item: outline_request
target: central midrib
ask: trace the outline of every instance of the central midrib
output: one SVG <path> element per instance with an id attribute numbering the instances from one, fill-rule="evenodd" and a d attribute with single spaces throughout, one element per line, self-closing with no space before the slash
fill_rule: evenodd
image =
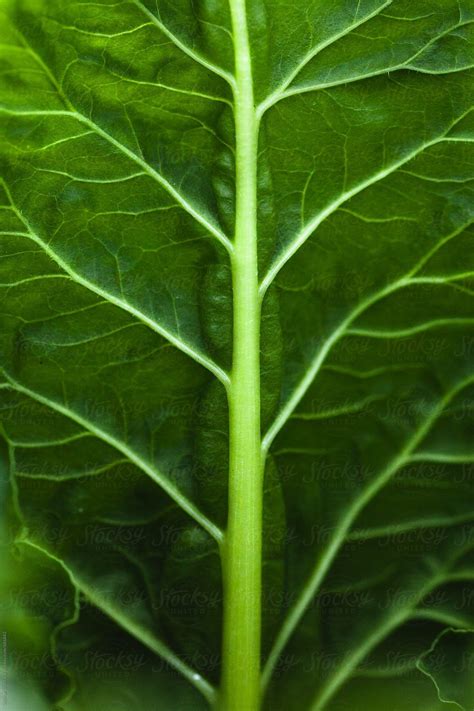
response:
<path id="1" fill-rule="evenodd" d="M 262 544 L 262 482 L 263 472 L 260 421 L 260 305 L 257 257 L 257 170 L 258 126 L 254 98 L 252 68 L 245 0 L 230 0 L 234 44 L 235 72 L 234 96 L 236 143 L 236 211 L 234 245 L 232 260 L 233 302 L 233 360 L 229 393 L 229 472 L 228 525 L 223 546 L 224 618 L 222 690 L 218 708 L 228 711 L 258 711 L 260 698 L 261 570 Z"/>

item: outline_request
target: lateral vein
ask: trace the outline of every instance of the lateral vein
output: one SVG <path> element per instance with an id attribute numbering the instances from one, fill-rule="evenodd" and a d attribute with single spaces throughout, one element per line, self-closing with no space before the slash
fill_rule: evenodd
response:
<path id="1" fill-rule="evenodd" d="M 176 504 L 192 518 L 214 538 L 220 544 L 224 536 L 222 531 L 211 521 L 158 470 L 150 463 L 144 460 L 130 447 L 83 417 L 73 410 L 51 399 L 40 394 L 17 381 L 3 369 L 4 376 L 13 390 L 19 392 L 75 422 L 96 437 L 120 452 L 131 462 L 147 475 L 165 491 Z"/>
<path id="2" fill-rule="evenodd" d="M 235 84 L 235 78 L 228 72 L 214 63 L 209 61 L 198 52 L 187 45 L 178 37 L 155 15 L 139 0 L 128 0 L 143 12 L 159 30 L 163 32 L 178 48 L 192 59 L 210 71 L 221 77 L 233 87 Z"/>
<path id="3" fill-rule="evenodd" d="M 313 218 L 296 236 L 269 269 L 261 283 L 260 290 L 262 298 L 282 268 L 307 240 L 318 227 L 344 204 L 361 192 L 391 175 L 426 149 L 443 142 L 445 136 L 443 135 L 423 144 L 386 168 L 376 173 L 343 193 Z"/>
<path id="4" fill-rule="evenodd" d="M 263 101 L 258 110 L 260 116 L 271 106 L 280 99 L 286 96 L 286 90 L 290 84 L 294 81 L 307 64 L 321 52 L 352 32 L 352 31 L 365 24 L 370 20 L 378 16 L 382 11 L 393 3 L 393 0 L 386 0 L 382 5 L 372 12 L 355 21 L 335 35 L 320 43 L 310 50 L 267 99 Z"/>
<path id="5" fill-rule="evenodd" d="M 262 677 L 262 685 L 264 689 L 269 682 L 273 671 L 279 657 L 317 591 L 335 557 L 343 544 L 356 518 L 377 493 L 390 481 L 397 472 L 409 459 L 416 448 L 427 435 L 446 407 L 457 394 L 474 382 L 474 375 L 470 375 L 450 390 L 445 396 L 441 398 L 438 404 L 421 424 L 403 448 L 371 482 L 353 502 L 335 529 L 332 537 L 324 553 L 314 568 L 303 588 L 298 599 L 292 608 L 282 626 L 267 660 Z M 315 710 L 321 708 L 317 706 Z"/>
<path id="6" fill-rule="evenodd" d="M 431 39 L 422 47 L 407 59 L 401 63 L 368 73 L 329 82 L 297 86 L 288 88 L 291 83 L 297 76 L 300 70 L 297 71 L 290 81 L 286 82 L 280 86 L 280 88 L 268 96 L 260 105 L 258 111 L 260 118 L 270 108 L 280 101 L 293 96 L 297 96 L 324 89 L 331 88 L 384 75 L 406 69 L 423 73 L 437 74 L 436 73 L 409 65 L 414 61 L 435 43 L 457 29 L 466 25 L 472 24 L 472 21 L 467 21 L 450 27 L 439 35 Z M 439 72 L 439 74 L 448 73 L 452 73 L 458 71 L 464 71 L 473 65 L 469 65 L 454 69 L 451 69 L 447 72 Z M 320 49 L 324 49 L 332 43 L 329 43 Z M 378 12 L 367 19 L 370 19 L 378 14 Z M 343 33 L 338 39 L 348 33 Z"/>
<path id="7" fill-rule="evenodd" d="M 35 243 L 75 282 L 101 297 L 109 303 L 129 313 L 168 341 L 174 346 L 211 372 L 226 388 L 229 383 L 229 375 L 210 358 L 194 348 L 126 301 L 113 295 L 79 274 L 40 237 L 34 232 L 24 216 L 15 205 L 4 181 L 0 181 L 8 192 L 14 212 L 27 228 L 27 233 L 9 232 L 13 236 L 26 237 Z"/>
<path id="8" fill-rule="evenodd" d="M 88 600 L 132 636 L 153 652 L 163 659 L 194 686 L 212 703 L 215 696 L 215 690 L 203 677 L 179 658 L 168 645 L 156 638 L 136 622 L 126 617 L 124 613 L 104 599 L 90 586 L 76 576 L 68 565 L 60 558 L 52 553 L 41 545 L 27 538 L 18 540 L 23 544 L 36 549 L 61 566 L 68 576 L 73 586 L 85 595 Z"/>
<path id="9" fill-rule="evenodd" d="M 141 167 L 143 171 L 160 184 L 183 208 L 187 212 L 226 248 L 230 255 L 233 251 L 233 244 L 226 235 L 203 215 L 160 173 L 154 169 L 141 157 L 114 138 L 93 121 L 77 110 L 66 95 L 57 79 L 47 64 L 29 43 L 24 35 L 18 32 L 19 37 L 28 51 L 49 80 L 68 110 L 64 111 L 20 111 L 16 112 L 0 106 L 0 112 L 16 115 L 58 115 L 69 115 L 90 128 L 96 133 L 116 147 L 121 152 Z"/>

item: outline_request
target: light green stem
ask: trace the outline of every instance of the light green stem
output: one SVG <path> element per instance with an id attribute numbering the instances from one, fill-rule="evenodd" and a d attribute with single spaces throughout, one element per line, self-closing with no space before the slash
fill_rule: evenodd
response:
<path id="1" fill-rule="evenodd" d="M 230 438 L 229 503 L 228 526 L 223 548 L 224 558 L 224 617 L 222 707 L 225 711 L 258 711 L 260 699 L 261 568 L 262 544 L 262 459 L 260 421 L 260 304 L 258 288 L 257 241 L 257 163 L 258 129 L 254 101 L 251 59 L 248 35 L 245 0 L 230 0 L 235 50 L 236 200 L 235 250 L 232 259 L 233 287 L 233 362 L 229 392 Z"/>

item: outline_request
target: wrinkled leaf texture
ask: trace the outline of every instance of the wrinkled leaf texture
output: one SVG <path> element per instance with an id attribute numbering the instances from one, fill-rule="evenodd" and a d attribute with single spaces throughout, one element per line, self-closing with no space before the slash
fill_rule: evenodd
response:
<path id="1" fill-rule="evenodd" d="M 33 681 L 18 709 L 206 710 L 219 681 L 222 592 L 218 539 L 226 524 L 228 426 L 225 382 L 232 363 L 232 297 L 229 250 L 234 224 L 234 128 L 229 77 L 234 71 L 230 13 L 226 0 L 1 0 L 0 81 L 0 328 L 2 479 L 8 498 L 5 532 L 13 546 L 4 550 L 2 626 L 7 632 L 11 666 Z M 460 670 L 463 645 L 470 651 L 474 614 L 474 407 L 474 256 L 472 226 L 473 76 L 474 4 L 466 0 L 251 0 L 247 3 L 256 97 L 261 110 L 258 192 L 259 272 L 265 291 L 261 326 L 263 438 L 269 449 L 265 478 L 263 640 L 264 709 L 428 711 L 474 706 L 472 677 Z"/>

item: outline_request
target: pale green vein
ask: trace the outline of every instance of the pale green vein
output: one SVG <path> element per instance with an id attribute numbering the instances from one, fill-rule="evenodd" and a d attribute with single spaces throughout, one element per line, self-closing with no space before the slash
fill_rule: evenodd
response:
<path id="1" fill-rule="evenodd" d="M 134 211 L 117 209 L 106 211 L 98 211 L 88 219 L 87 224 L 89 225 L 97 219 L 110 216 L 142 217 L 141 216 L 165 212 L 175 209 L 180 209 L 175 205 L 168 205 Z M 145 251 L 152 251 L 156 253 L 171 246 L 175 246 L 176 242 L 170 245 L 158 247 L 156 249 L 142 250 Z M 183 245 L 187 243 L 195 242 L 199 241 L 199 238 L 195 237 L 189 239 L 180 241 L 179 244 Z"/>
<path id="2" fill-rule="evenodd" d="M 107 39 L 113 39 L 132 34 L 153 25 L 150 21 L 137 26 L 133 27 L 127 30 L 122 30 L 118 32 L 114 33 L 108 33 L 96 32 L 89 30 L 85 30 L 81 28 L 77 27 L 73 25 L 60 25 L 62 31 L 64 30 L 93 37 L 99 37 Z"/>
<path id="3" fill-rule="evenodd" d="M 88 136 L 94 135 L 94 131 L 84 131 L 84 132 L 65 137 L 44 145 L 37 149 L 33 149 L 32 152 L 42 152 L 61 145 L 66 143 L 81 139 Z"/>
<path id="4" fill-rule="evenodd" d="M 377 395 L 373 395 L 356 402 L 348 402 L 339 406 L 325 410 L 310 412 L 304 412 L 296 411 L 289 417 L 292 419 L 314 421 L 340 417 L 345 415 L 358 413 L 363 411 L 367 406 L 382 399 L 382 396 Z"/>
<path id="5" fill-rule="evenodd" d="M 110 330 L 105 329 L 101 329 L 100 333 L 92 335 L 93 336 L 60 341 L 36 338 L 30 338 L 29 342 L 35 345 L 39 345 L 48 347 L 57 348 L 55 347 L 64 348 L 75 347 L 97 342 L 104 337 L 106 339 L 134 328 L 140 326 L 140 323 L 132 322 Z M 110 361 L 107 361 L 107 366 L 111 365 Z M 127 364 L 132 361 L 126 360 Z M 59 313 L 59 318 L 63 315 Z M 102 303 L 99 304 L 99 308 L 102 304 Z M 155 351 L 159 349 L 156 347 Z"/>
<path id="6" fill-rule="evenodd" d="M 433 528 L 445 527 L 447 528 L 474 521 L 474 512 L 456 515 L 450 515 L 445 517 L 439 516 L 422 519 L 412 520 L 390 525 L 364 529 L 353 529 L 346 537 L 346 541 L 366 541 L 383 538 L 402 536 L 406 533 Z M 452 491 L 452 484 L 450 486 Z"/>
<path id="7" fill-rule="evenodd" d="M 73 181 L 88 184 L 103 184 L 107 185 L 127 182 L 137 178 L 146 177 L 145 172 L 140 172 L 117 178 L 99 179 L 95 179 L 77 176 L 67 172 L 48 168 L 36 168 L 36 172 L 44 172 L 50 174 L 63 176 Z M 85 134 L 81 134 L 81 136 L 90 135 L 91 131 Z M 177 209 L 180 206 L 176 205 Z"/>
<path id="8" fill-rule="evenodd" d="M 23 385 L 4 371 L 4 375 L 13 390 L 19 392 L 75 422 L 85 430 L 123 454 L 129 461 L 146 474 L 165 491 L 176 504 L 209 533 L 219 544 L 223 538 L 223 532 L 211 521 L 177 488 L 158 470 L 149 462 L 145 460 L 126 444 L 88 420 L 73 410 Z"/>
<path id="9" fill-rule="evenodd" d="M 192 89 L 186 89 L 172 86 L 156 81 L 146 81 L 120 75 L 115 72 L 110 71 L 110 75 L 116 78 L 120 81 L 138 86 L 143 86 L 153 88 L 158 88 L 175 93 L 200 98 L 207 100 L 226 104 L 233 110 L 233 103 L 228 99 L 215 95 L 209 94 Z"/>
<path id="10" fill-rule="evenodd" d="M 232 337 L 232 375 L 228 398 L 229 438 L 228 515 L 223 565 L 224 590 L 221 681 L 221 706 L 228 711 L 257 711 L 260 705 L 261 611 L 263 469 L 261 456 L 260 397 L 260 338 L 261 316 L 258 290 L 258 128 L 255 112 L 252 50 L 247 0 L 230 0 L 229 7 L 231 15 L 234 43 L 235 85 L 234 89 L 235 111 L 235 194 L 234 253 L 232 261 L 233 332 Z"/>
<path id="11" fill-rule="evenodd" d="M 63 274 L 44 274 L 42 275 L 32 276 L 12 282 L 0 282 L 0 288 L 4 288 L 8 290 L 15 287 L 23 285 L 40 281 L 55 280 L 65 280 L 70 281 L 70 276 Z"/>
<path id="12" fill-rule="evenodd" d="M 473 622 L 472 618 L 464 617 L 460 614 L 452 611 L 429 609 L 415 609 L 410 617 L 413 619 L 418 619 L 438 622 L 444 625 L 461 628 L 468 628 L 472 626 Z"/>
<path id="13" fill-rule="evenodd" d="M 394 216 L 382 218 L 368 217 L 347 208 L 340 208 L 340 211 L 368 224 L 383 224 L 402 221 L 411 222 L 417 223 L 417 219 L 412 217 L 400 216 L 394 215 Z"/>
<path id="14" fill-rule="evenodd" d="M 51 473 L 35 472 L 35 473 L 24 470 L 20 470 L 17 465 L 15 476 L 26 479 L 35 480 L 58 481 L 66 481 L 78 479 L 86 479 L 86 478 L 99 476 L 109 471 L 122 464 L 128 464 L 130 460 L 123 458 L 99 466 L 94 469 L 86 469 L 79 471 L 75 471 L 56 473 L 52 473 L 54 468 L 56 465 L 51 465 Z"/>
<path id="15" fill-rule="evenodd" d="M 380 679 L 400 677 L 405 675 L 416 668 L 416 658 L 410 661 L 400 662 L 397 664 L 392 664 L 386 668 L 382 667 L 361 667 L 353 671 L 352 676 L 353 678 L 374 679 Z"/>
<path id="16" fill-rule="evenodd" d="M 394 330 L 381 330 L 357 328 L 349 329 L 346 332 L 347 335 L 375 339 L 394 339 L 405 338 L 422 333 L 428 330 L 449 326 L 459 327 L 460 326 L 469 326 L 474 324 L 474 318 L 454 318 L 433 319 L 435 320 L 415 325 L 409 328 Z"/>
<path id="17" fill-rule="evenodd" d="M 455 282 L 466 279 L 470 279 L 474 277 L 474 271 L 470 270 L 468 271 L 449 274 L 444 274 L 440 276 L 419 277 L 411 279 L 413 284 L 441 284 L 451 286 L 472 296 L 474 292 L 453 282 Z"/>
<path id="18" fill-rule="evenodd" d="M 15 448 L 25 449 L 32 448 L 36 449 L 39 448 L 47 448 L 66 445 L 85 438 L 93 437 L 92 432 L 79 432 L 64 438 L 41 441 L 37 441 L 29 440 L 25 441 L 15 440 L 8 438 L 11 445 Z"/>
<path id="19" fill-rule="evenodd" d="M 449 177 L 440 178 L 414 172 L 414 171 L 400 169 L 400 173 L 403 174 L 408 175 L 417 179 L 421 181 L 430 182 L 441 184 L 449 183 L 463 185 L 467 184 L 472 182 L 472 176 L 463 178 L 453 177 L 447 178 Z"/>
<path id="20" fill-rule="evenodd" d="M 448 137 L 447 136 L 446 141 L 455 143 L 456 142 L 470 143 L 474 142 L 474 136 L 464 136 L 462 137 Z"/>
<path id="21" fill-rule="evenodd" d="M 474 452 L 471 453 L 457 454 L 446 452 L 418 451 L 411 456 L 410 461 L 417 462 L 455 464 L 468 464 L 474 462 Z"/>
<path id="22" fill-rule="evenodd" d="M 275 456 L 294 455 L 309 456 L 313 457 L 326 455 L 335 450 L 330 450 L 321 448 L 303 447 L 283 447 L 276 450 L 272 450 L 272 455 Z"/>
<path id="23" fill-rule="evenodd" d="M 361 380 L 369 379 L 392 372 L 403 372 L 408 369 L 420 369 L 422 366 L 418 363 L 405 363 L 401 364 L 395 364 L 377 367 L 369 370 L 363 371 L 355 370 L 349 367 L 330 364 L 326 365 L 321 369 L 337 373 Z"/>
<path id="24" fill-rule="evenodd" d="M 215 690 L 202 676 L 184 662 L 163 642 L 157 638 L 148 630 L 125 614 L 124 611 L 100 594 L 72 571 L 70 567 L 61 559 L 37 543 L 25 537 L 20 542 L 39 551 L 60 565 L 67 574 L 72 584 L 77 590 L 81 591 L 88 600 L 114 622 L 124 629 L 129 634 L 165 661 L 201 692 L 210 703 L 214 702 Z"/>
<path id="25" fill-rule="evenodd" d="M 347 509 L 336 528 L 328 545 L 302 589 L 298 599 L 290 611 L 277 636 L 264 668 L 262 679 L 263 689 L 269 682 L 274 668 L 280 655 L 312 600 L 332 563 L 344 542 L 354 522 L 360 513 L 375 496 L 407 462 L 414 451 L 429 432 L 452 399 L 466 387 L 474 382 L 474 376 L 470 376 L 458 384 L 440 400 L 438 404 L 415 431 L 398 454 L 387 465 L 379 474 L 372 479 L 368 485 Z"/>

